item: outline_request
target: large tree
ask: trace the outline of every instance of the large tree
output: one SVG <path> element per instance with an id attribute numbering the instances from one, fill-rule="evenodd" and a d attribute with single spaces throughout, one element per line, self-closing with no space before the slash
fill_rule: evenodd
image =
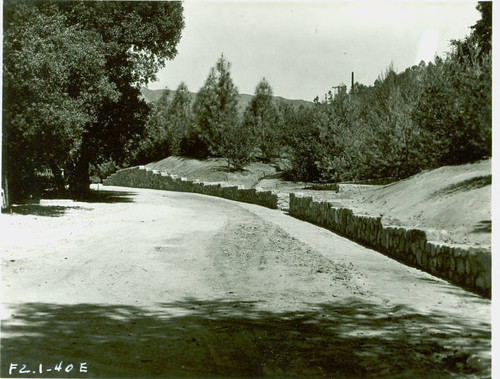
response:
<path id="1" fill-rule="evenodd" d="M 170 102 L 168 89 L 166 87 L 159 99 L 151 105 L 151 111 L 147 121 L 144 135 L 139 143 L 138 147 L 131 152 L 130 164 L 144 164 L 165 158 L 171 154 L 170 148 L 168 128 L 168 114 Z"/>
<path id="2" fill-rule="evenodd" d="M 102 162 L 111 159 L 118 161 L 123 160 L 141 136 L 149 110 L 145 102 L 139 99 L 139 86 L 155 78 L 155 72 L 164 65 L 166 60 L 175 56 L 183 25 L 182 4 L 177 2 L 159 2 L 15 1 L 4 1 L 4 49 L 3 184 L 8 181 L 14 200 L 33 192 L 37 178 L 44 176 L 54 178 L 60 185 L 69 184 L 76 196 L 88 190 L 89 178 L 89 164 Z"/>
<path id="3" fill-rule="evenodd" d="M 207 152 L 211 155 L 220 156 L 221 152 L 220 150 L 223 139 L 224 130 L 238 123 L 238 91 L 232 80 L 230 73 L 231 64 L 222 55 L 218 60 L 215 66 L 211 69 L 203 87 L 199 91 L 193 106 L 193 110 L 198 128 L 201 141 L 205 144 Z"/>
<path id="4" fill-rule="evenodd" d="M 264 77 L 257 85 L 254 96 L 246 108 L 244 115 L 244 126 L 250 130 L 254 137 L 261 151 L 262 157 L 266 160 L 279 155 L 281 136 L 281 131 L 278 110 L 274 102 L 272 87 Z"/>
<path id="5" fill-rule="evenodd" d="M 180 153 L 182 139 L 183 140 L 187 135 L 193 122 L 193 116 L 191 106 L 191 95 L 186 84 L 181 82 L 174 93 L 172 101 L 169 106 L 168 111 L 167 125 L 169 137 L 169 145 L 171 154 L 175 155 Z"/>

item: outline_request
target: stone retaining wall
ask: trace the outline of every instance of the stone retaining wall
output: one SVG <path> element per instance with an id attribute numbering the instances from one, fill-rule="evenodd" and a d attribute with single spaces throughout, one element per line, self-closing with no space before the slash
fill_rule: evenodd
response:
<path id="1" fill-rule="evenodd" d="M 388 255 L 403 262 L 455 283 L 475 290 L 487 296 L 491 296 L 491 253 L 489 249 L 459 245 L 452 245 L 439 242 L 429 241 L 426 232 L 418 229 L 383 225 L 380 217 L 354 214 L 351 209 L 335 207 L 331 203 L 314 201 L 312 197 L 290 193 L 289 212 L 292 216 L 317 224 Z M 105 180 L 104 185 L 110 185 L 187 192 L 216 196 L 232 200 L 256 204 L 274 209 L 278 209 L 278 193 L 271 191 L 262 191 L 255 189 L 247 189 L 241 186 L 226 186 L 219 184 L 195 181 L 140 166 L 117 171 Z"/>
<path id="2" fill-rule="evenodd" d="M 196 193 L 220 197 L 232 200 L 256 204 L 274 209 L 278 209 L 278 195 L 272 191 L 262 191 L 255 189 L 247 189 L 242 186 L 226 186 L 219 184 L 213 184 L 190 180 L 178 176 L 165 173 L 150 169 L 142 166 L 120 170 L 110 176 L 104 180 L 104 184 L 108 185 L 165 190 Z"/>
<path id="3" fill-rule="evenodd" d="M 298 194 L 290 193 L 289 213 L 293 216 L 327 228 L 339 234 L 382 252 L 403 262 L 460 285 L 471 288 L 487 296 L 491 296 L 491 251 L 487 249 L 428 241 L 426 232 L 418 229 L 382 225 L 381 217 L 377 217 L 354 214 L 351 209 L 333 207 L 329 202 L 318 202 L 309 197 Z"/>

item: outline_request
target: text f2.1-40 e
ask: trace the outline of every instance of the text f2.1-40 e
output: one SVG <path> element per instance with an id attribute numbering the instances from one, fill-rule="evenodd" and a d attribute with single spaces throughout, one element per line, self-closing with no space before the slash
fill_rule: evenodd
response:
<path id="1" fill-rule="evenodd" d="M 22 374 L 41 374 L 51 372 L 71 373 L 77 370 L 81 373 L 86 373 L 88 370 L 87 363 L 83 362 L 75 364 L 71 363 L 65 364 L 62 360 L 58 363 L 53 365 L 48 365 L 44 366 L 41 362 L 33 371 L 33 367 L 28 367 L 28 364 L 18 363 L 10 363 L 9 371 L 9 375 Z"/>

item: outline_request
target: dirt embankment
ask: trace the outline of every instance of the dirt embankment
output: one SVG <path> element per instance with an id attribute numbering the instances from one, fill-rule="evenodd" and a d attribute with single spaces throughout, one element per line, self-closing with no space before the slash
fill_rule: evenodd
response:
<path id="1" fill-rule="evenodd" d="M 248 188 L 254 188 L 263 178 L 276 174 L 277 170 L 272 165 L 256 162 L 250 164 L 243 171 L 232 171 L 228 169 L 227 163 L 224 159 L 216 158 L 211 158 L 203 160 L 199 160 L 181 157 L 176 157 L 172 156 L 157 162 L 151 163 L 145 166 L 153 169 L 170 173 L 193 180 L 200 180 L 206 182 L 212 182 L 221 183 L 229 185 L 243 185 Z"/>
<path id="2" fill-rule="evenodd" d="M 279 191 L 281 209 L 287 209 L 289 192 L 299 192 L 311 195 L 316 199 L 330 201 L 342 206 L 350 208 L 361 214 L 382 215 L 382 220 L 385 224 L 408 226 L 429 230 L 432 239 L 452 243 L 471 245 L 491 246 L 491 192 L 492 174 L 491 159 L 459 166 L 448 166 L 422 172 L 407 179 L 386 185 L 366 185 L 340 184 L 339 191 L 313 190 L 311 184 L 288 182 L 276 177 L 278 172 L 275 165 L 256 163 L 251 164 L 243 172 L 229 172 L 226 168 L 225 161 L 221 159 L 210 159 L 202 161 L 186 158 L 170 157 L 161 161 L 149 164 L 154 169 L 208 182 L 218 182 L 230 184 L 241 184 L 247 187 L 257 187 Z"/>

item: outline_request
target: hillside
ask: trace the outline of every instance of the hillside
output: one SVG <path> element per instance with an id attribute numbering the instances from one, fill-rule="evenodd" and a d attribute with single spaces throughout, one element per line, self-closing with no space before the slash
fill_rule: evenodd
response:
<path id="1" fill-rule="evenodd" d="M 174 96 L 175 90 L 166 90 L 167 89 L 152 90 L 142 87 L 141 90 L 142 97 L 149 103 L 157 101 L 165 91 L 167 91 L 170 99 Z M 296 107 L 302 106 L 300 105 L 307 106 L 314 104 L 308 101 L 302 100 L 296 100 L 286 99 L 282 97 L 278 96 L 274 96 L 276 101 L 282 101 Z M 253 95 L 245 94 L 238 94 L 238 108 L 242 113 L 253 97 Z M 193 92 L 190 92 L 191 102 L 195 100 L 197 93 Z"/>
<path id="2" fill-rule="evenodd" d="M 382 186 L 365 186 L 342 185 L 338 194 L 316 191 L 315 197 L 339 201 L 350 208 L 362 213 L 373 215 L 383 215 L 382 221 L 387 224 L 419 227 L 425 229 L 431 229 L 436 231 L 433 235 L 434 239 L 446 242 L 491 246 L 491 196 L 492 182 L 491 159 L 474 163 L 457 166 L 447 166 L 432 170 L 428 170 L 401 181 Z"/>
<path id="3" fill-rule="evenodd" d="M 299 192 L 310 195 L 319 200 L 327 200 L 352 209 L 359 213 L 374 215 L 381 215 L 384 224 L 418 227 L 429 230 L 432 239 L 452 243 L 491 246 L 491 159 L 459 166 L 448 166 L 422 172 L 404 180 L 386 185 L 366 185 L 340 184 L 339 191 L 314 190 L 306 183 L 296 183 L 284 181 L 279 178 L 279 174 L 274 166 L 261 163 L 255 163 L 247 167 L 245 171 L 237 173 L 227 172 L 225 160 L 219 159 L 210 159 L 202 161 L 186 158 L 170 157 L 161 161 L 149 164 L 151 168 L 180 175 L 191 179 L 232 184 L 242 184 L 248 187 L 257 187 L 279 191 L 282 207 L 287 209 L 288 192 Z"/>
<path id="4" fill-rule="evenodd" d="M 201 180 L 207 182 L 216 182 L 231 185 L 243 185 L 248 188 L 255 187 L 264 177 L 276 174 L 276 169 L 270 165 L 257 162 L 252 163 L 246 167 L 244 171 L 232 172 L 227 170 L 227 165 L 224 159 L 212 158 L 201 160 L 172 156 L 160 161 L 148 164 L 147 167 L 177 175 L 193 180 Z"/>

